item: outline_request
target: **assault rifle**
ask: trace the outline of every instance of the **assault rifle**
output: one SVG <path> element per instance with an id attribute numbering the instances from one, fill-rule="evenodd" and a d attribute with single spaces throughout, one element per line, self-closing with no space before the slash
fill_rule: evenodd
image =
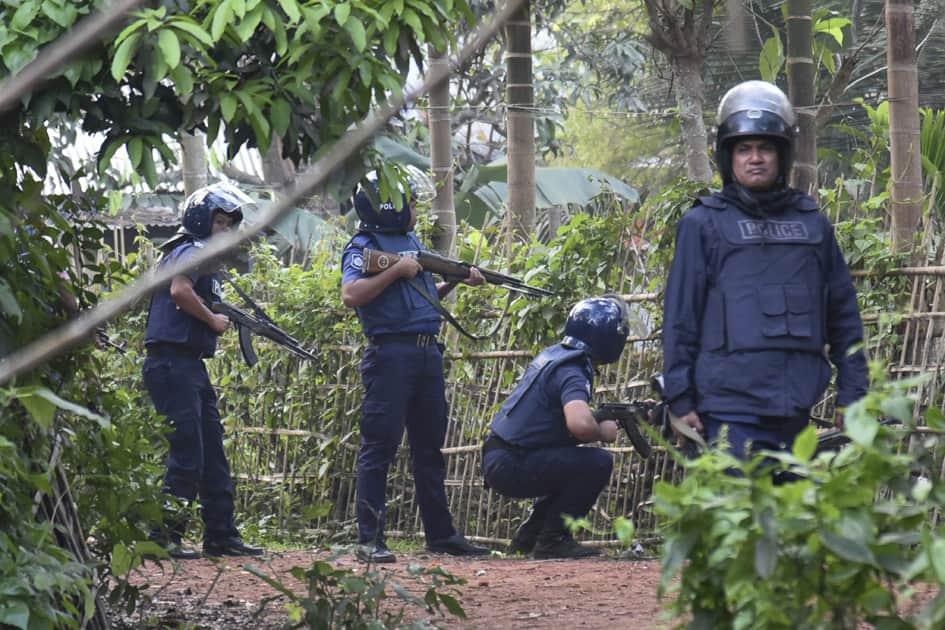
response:
<path id="1" fill-rule="evenodd" d="M 656 421 L 654 417 L 666 414 L 665 404 L 652 401 L 634 401 L 627 403 L 601 403 L 594 412 L 594 418 L 599 422 L 606 420 L 614 420 L 626 433 L 636 451 L 645 459 L 649 457 L 652 451 L 650 444 L 641 433 L 638 424 L 643 423 L 651 424 Z"/>
<path id="2" fill-rule="evenodd" d="M 431 252 L 421 251 L 412 254 L 426 271 L 440 275 L 446 282 L 463 280 L 469 277 L 471 264 L 441 256 Z M 512 291 L 516 291 L 532 297 L 540 297 L 553 296 L 553 292 L 537 287 L 531 286 L 516 278 L 476 266 L 478 270 L 488 283 L 504 287 Z M 373 274 L 381 272 L 394 265 L 401 257 L 400 255 L 367 248 L 363 248 L 363 269 L 365 273 Z"/>
<path id="3" fill-rule="evenodd" d="M 101 328 L 97 328 L 94 332 L 99 343 L 103 345 L 111 348 L 123 355 L 127 354 L 125 342 L 119 343 L 114 342 L 105 330 Z"/>
<path id="4" fill-rule="evenodd" d="M 225 274 L 224 278 L 253 312 L 252 314 L 234 305 L 224 302 L 205 302 L 212 312 L 222 314 L 228 317 L 237 327 L 241 352 L 246 363 L 251 367 L 258 363 L 258 358 L 252 345 L 252 334 L 265 337 L 284 347 L 294 354 L 304 359 L 311 360 L 317 360 L 316 355 L 312 352 L 304 349 L 300 342 L 283 330 L 266 314 L 264 310 L 249 297 L 229 276 Z"/>
<path id="5" fill-rule="evenodd" d="M 814 453 L 819 453 L 829 451 L 838 451 L 845 445 L 850 442 L 850 438 L 845 434 L 843 429 L 833 429 L 818 435 L 817 447 Z M 895 418 L 882 418 L 878 424 L 887 426 L 892 425 L 901 424 L 901 421 Z"/>
<path id="6" fill-rule="evenodd" d="M 211 311 L 227 316 L 237 327 L 241 352 L 246 363 L 251 367 L 258 363 L 258 358 L 252 345 L 252 333 L 269 339 L 284 347 L 294 354 L 304 359 L 313 360 L 317 359 L 316 355 L 309 351 L 304 349 L 299 342 L 267 317 L 262 317 L 250 313 L 234 305 L 224 302 L 214 302 L 206 304 Z"/>

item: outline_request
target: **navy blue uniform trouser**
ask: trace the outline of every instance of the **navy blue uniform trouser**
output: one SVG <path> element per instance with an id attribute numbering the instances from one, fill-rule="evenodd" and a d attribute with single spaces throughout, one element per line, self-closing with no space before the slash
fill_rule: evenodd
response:
<path id="1" fill-rule="evenodd" d="M 143 368 L 143 379 L 157 412 L 166 417 L 173 431 L 168 435 L 169 447 L 163 492 L 191 502 L 199 495 L 205 527 L 205 539 L 211 540 L 237 535 L 234 519 L 234 494 L 230 470 L 223 446 L 223 431 L 217 406 L 217 398 L 203 361 L 197 358 L 147 356 Z"/>
<path id="2" fill-rule="evenodd" d="M 357 476 L 357 515 L 360 543 L 384 542 L 387 476 L 406 427 L 417 499 L 427 542 L 441 540 L 456 533 L 449 510 L 444 484 L 445 476 L 445 461 L 441 452 L 446 437 L 447 415 L 442 347 L 434 343 L 421 347 L 410 341 L 387 341 L 367 346 L 362 356 L 361 373 L 365 391 L 362 408 L 361 437 Z"/>
<path id="3" fill-rule="evenodd" d="M 778 417 L 735 414 L 719 414 L 709 413 L 701 416 L 704 425 L 706 441 L 710 443 L 717 441 L 725 427 L 727 427 L 728 452 L 738 459 L 747 460 L 756 452 L 763 450 L 782 451 L 791 449 L 797 436 L 809 423 L 809 414 L 790 417 Z"/>
<path id="4" fill-rule="evenodd" d="M 574 518 L 584 518 L 589 512 L 599 495 L 609 482 L 613 466 L 613 456 L 602 448 L 565 446 L 531 450 L 519 449 L 493 448 L 484 453 L 483 468 L 485 482 L 499 494 L 514 498 L 538 497 L 534 507 L 533 518 L 544 519 L 543 531 L 551 533 L 564 532 L 564 527 L 561 515 L 566 514 Z"/>

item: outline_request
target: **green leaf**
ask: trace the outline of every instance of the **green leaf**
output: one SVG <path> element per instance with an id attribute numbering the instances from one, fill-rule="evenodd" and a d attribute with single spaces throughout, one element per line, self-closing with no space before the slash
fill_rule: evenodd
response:
<path id="1" fill-rule="evenodd" d="M 291 119 L 291 106 L 285 99 L 275 99 L 270 107 L 270 115 L 272 122 L 272 127 L 278 136 L 284 136 L 288 129 Z"/>
<path id="2" fill-rule="evenodd" d="M 29 627 L 30 612 L 27 604 L 21 601 L 12 601 L 0 608 L 0 625 L 8 625 L 23 630 L 27 630 Z"/>
<path id="3" fill-rule="evenodd" d="M 912 417 L 913 401 L 906 396 L 899 395 L 888 398 L 881 401 L 880 409 L 884 415 L 890 417 L 895 418 L 905 423 L 911 421 Z"/>
<path id="4" fill-rule="evenodd" d="M 439 593 L 439 599 L 446 607 L 451 614 L 461 619 L 466 619 L 466 614 L 464 609 L 454 597 L 444 593 Z"/>
<path id="5" fill-rule="evenodd" d="M 279 0 L 279 3 L 285 13 L 289 18 L 289 24 L 295 24 L 301 19 L 301 13 L 298 4 L 293 0 Z"/>
<path id="6" fill-rule="evenodd" d="M 27 410 L 32 418 L 42 429 L 47 429 L 51 426 L 57 407 L 43 397 L 37 396 L 32 393 L 16 397 Z"/>
<path id="7" fill-rule="evenodd" d="M 351 17 L 345 22 L 344 27 L 351 37 L 356 49 L 359 53 L 364 51 L 367 45 L 365 28 L 358 19 Z"/>
<path id="8" fill-rule="evenodd" d="M 18 303 L 10 286 L 4 278 L 0 278 L 0 310 L 9 318 L 15 320 L 17 324 L 22 323 L 22 311 Z"/>
<path id="9" fill-rule="evenodd" d="M 223 117 L 226 122 L 231 122 L 235 114 L 238 102 L 235 96 L 230 93 L 220 96 L 220 107 Z"/>
<path id="10" fill-rule="evenodd" d="M 39 3 L 35 0 L 28 0 L 19 5 L 13 15 L 11 20 L 10 25 L 13 30 L 21 31 L 28 28 L 34 21 L 39 11 Z"/>
<path id="11" fill-rule="evenodd" d="M 141 162 L 142 155 L 144 148 L 142 138 L 134 138 L 128 143 L 127 148 L 128 154 L 133 168 L 137 169 L 137 168 Z"/>
<path id="12" fill-rule="evenodd" d="M 142 153 L 141 173 L 149 186 L 153 189 L 157 187 L 158 181 L 158 177 L 155 164 L 153 158 L 152 152 L 150 146 Z"/>
<path id="13" fill-rule="evenodd" d="M 158 34 L 158 44 L 168 68 L 173 69 L 179 65 L 181 54 L 180 44 L 176 35 L 169 29 L 161 29 Z"/>
<path id="14" fill-rule="evenodd" d="M 186 32 L 203 44 L 208 47 L 213 45 L 213 40 L 210 34 L 198 24 L 193 21 L 189 16 L 177 16 L 170 19 L 168 24 L 174 28 Z"/>
<path id="15" fill-rule="evenodd" d="M 214 42 L 219 41 L 222 37 L 226 27 L 231 20 L 233 13 L 229 0 L 223 0 L 218 6 L 212 21 L 210 33 Z"/>
<path id="16" fill-rule="evenodd" d="M 945 541 L 941 538 L 936 538 L 932 543 L 929 549 L 929 559 L 932 567 L 939 582 L 945 582 Z"/>
<path id="17" fill-rule="evenodd" d="M 177 95 L 182 98 L 190 96 L 193 92 L 194 80 L 192 72 L 186 65 L 180 64 L 170 72 L 176 88 Z"/>
<path id="18" fill-rule="evenodd" d="M 348 20 L 351 13 L 351 6 L 347 3 L 341 3 L 336 5 L 334 11 L 334 16 L 336 21 L 339 26 L 343 27 Z"/>
<path id="19" fill-rule="evenodd" d="M 929 427 L 940 431 L 945 430 L 945 415 L 941 410 L 936 407 L 929 407 L 926 412 L 926 423 Z"/>
<path id="20" fill-rule="evenodd" d="M 415 12 L 410 9 L 405 9 L 401 15 L 401 19 L 411 27 L 417 40 L 421 42 L 425 42 L 425 35 L 421 20 L 419 16 Z"/>
<path id="21" fill-rule="evenodd" d="M 810 461 L 816 451 L 817 445 L 817 436 L 816 429 L 812 426 L 808 426 L 799 434 L 794 443 L 793 450 L 795 457 L 804 462 Z"/>
<path id="22" fill-rule="evenodd" d="M 876 561 L 873 553 L 867 546 L 858 541 L 828 532 L 822 532 L 822 539 L 826 547 L 835 554 L 841 558 L 848 561 L 872 566 L 876 566 Z"/>
<path id="23" fill-rule="evenodd" d="M 396 53 L 400 30 L 398 23 L 391 23 L 384 34 L 383 41 L 384 49 L 387 54 L 392 56 Z"/>
<path id="24" fill-rule="evenodd" d="M 759 68 L 762 79 L 771 83 L 775 82 L 783 62 L 783 49 L 779 32 L 775 30 L 775 35 L 765 41 L 759 57 Z"/>
<path id="25" fill-rule="evenodd" d="M 136 33 L 132 35 L 121 44 L 116 52 L 111 64 L 111 74 L 116 83 L 121 81 L 130 63 L 137 48 L 138 43 L 141 37 L 140 33 Z"/>
<path id="26" fill-rule="evenodd" d="M 129 549 L 123 543 L 119 543 L 113 546 L 111 557 L 111 563 L 110 563 L 112 574 L 116 576 L 124 576 L 130 571 L 133 557 Z"/>

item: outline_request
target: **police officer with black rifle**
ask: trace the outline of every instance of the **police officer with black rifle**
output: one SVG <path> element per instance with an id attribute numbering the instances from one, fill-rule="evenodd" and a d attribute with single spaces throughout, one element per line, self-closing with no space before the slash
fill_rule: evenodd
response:
<path id="1" fill-rule="evenodd" d="M 423 270 L 415 258 L 405 255 L 384 271 L 371 275 L 364 272 L 363 249 L 368 248 L 396 254 L 407 254 L 425 249 L 413 230 L 416 222 L 418 200 L 430 200 L 436 191 L 424 173 L 409 170 L 409 192 L 401 190 L 400 208 L 390 199 L 381 199 L 375 173 L 367 177 L 371 192 L 360 186 L 354 197 L 354 206 L 360 221 L 357 232 L 343 251 L 342 299 L 346 306 L 355 308 L 368 343 L 362 356 L 361 373 L 364 386 L 357 478 L 358 559 L 365 562 L 390 563 L 397 560 L 387 546 L 384 533 L 387 476 L 406 428 L 410 448 L 414 480 L 428 551 L 461 556 L 488 554 L 488 549 L 471 543 L 454 528 L 445 491 L 445 463 L 441 450 L 445 440 L 447 425 L 443 347 L 437 339 L 441 323 L 438 301 L 456 286 L 454 282 L 435 283 L 431 274 Z M 480 286 L 485 280 L 474 266 L 463 283 Z"/>
<path id="2" fill-rule="evenodd" d="M 617 435 L 617 423 L 611 419 L 596 420 L 589 405 L 594 389 L 595 366 L 615 362 L 621 356 L 629 332 L 628 307 L 617 295 L 580 300 L 570 311 L 562 341 L 544 350 L 533 360 L 519 383 L 493 420 L 490 434 L 483 445 L 483 468 L 485 483 L 499 494 L 515 498 L 537 498 L 529 518 L 521 526 L 510 543 L 509 552 L 530 553 L 537 559 L 586 557 L 599 554 L 598 550 L 577 543 L 565 525 L 562 514 L 577 519 L 585 517 L 609 481 L 613 466 L 613 456 L 603 449 L 579 446 L 591 442 L 614 442 Z"/>
<path id="3" fill-rule="evenodd" d="M 223 432 L 215 393 L 203 360 L 214 356 L 218 336 L 229 327 L 227 316 L 213 313 L 205 302 L 219 301 L 222 295 L 221 284 L 215 269 L 202 268 L 173 277 L 171 283 L 152 294 L 145 340 L 147 354 L 143 368 L 144 382 L 157 411 L 168 419 L 172 429 L 168 437 L 169 447 L 163 491 L 189 504 L 199 496 L 204 524 L 203 552 L 207 555 L 256 556 L 263 550 L 243 543 L 235 524 L 233 483 L 223 444 Z M 163 246 L 165 253 L 160 265 L 185 261 L 198 253 L 208 239 L 238 226 L 243 217 L 243 209 L 254 202 L 235 187 L 221 183 L 199 189 L 185 200 L 180 231 Z M 198 558 L 200 553 L 181 544 L 188 519 L 175 509 L 168 508 L 164 525 L 152 532 L 151 538 L 164 546 L 172 558 L 185 559 Z"/>
<path id="4" fill-rule="evenodd" d="M 666 287 L 663 330 L 665 397 L 672 413 L 712 442 L 726 426 L 732 454 L 747 459 L 753 450 L 789 450 L 809 420 L 810 408 L 821 398 L 831 379 L 831 362 L 837 369 L 837 424 L 842 427 L 843 409 L 864 395 L 867 389 L 867 366 L 862 348 L 863 328 L 852 281 L 831 224 L 812 197 L 787 185 L 793 157 L 796 118 L 790 102 L 778 87 L 762 81 L 747 81 L 732 88 L 720 102 L 715 156 L 724 184 L 721 191 L 702 198 L 681 220 L 677 229 L 675 255 Z"/>

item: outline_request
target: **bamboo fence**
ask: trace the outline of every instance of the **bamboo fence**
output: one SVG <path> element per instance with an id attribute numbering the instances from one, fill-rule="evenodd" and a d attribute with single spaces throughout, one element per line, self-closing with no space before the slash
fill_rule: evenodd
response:
<path id="1" fill-rule="evenodd" d="M 351 338 L 338 345 L 321 348 L 321 363 L 314 367 L 289 359 L 261 365 L 262 371 L 251 377 L 223 379 L 219 389 L 229 436 L 228 446 L 242 515 L 260 523 L 275 520 L 279 526 L 347 541 L 353 540 L 355 517 L 355 484 L 361 392 L 359 362 L 363 339 Z M 450 329 L 443 336 L 447 349 L 447 397 L 450 404 L 450 425 L 443 451 L 447 462 L 446 489 L 456 526 L 473 540 L 500 544 L 508 540 L 526 514 L 529 502 L 508 499 L 482 487 L 480 444 L 492 417 L 533 356 L 531 351 L 508 347 L 515 337 L 507 327 L 485 347 L 466 341 Z M 864 311 L 868 355 L 886 362 L 893 380 L 923 374 L 929 378 L 913 388 L 921 410 L 931 406 L 942 408 L 942 371 L 945 366 L 943 285 L 945 266 L 854 274 L 862 294 L 909 295 L 897 312 Z M 589 518 L 595 530 L 584 538 L 613 544 L 613 522 L 620 516 L 633 521 L 641 538 L 654 534 L 656 522 L 648 507 L 655 481 L 678 479 L 682 473 L 661 447 L 643 460 L 623 435 L 611 449 L 615 465 L 610 485 L 602 494 Z M 621 293 L 632 308 L 636 328 L 619 363 L 603 368 L 597 383 L 596 401 L 647 398 L 649 378 L 662 364 L 656 314 L 662 297 L 656 292 L 623 292 L 628 287 L 649 285 L 641 266 L 631 264 Z M 409 465 L 409 449 L 403 445 L 389 474 L 387 527 L 390 537 L 423 535 Z M 220 382 L 219 375 L 239 372 L 227 363 L 239 361 L 237 353 L 225 352 L 213 361 L 214 382 Z M 832 417 L 832 391 L 814 409 L 814 417 Z M 280 384 L 261 397 L 252 396 L 254 380 Z M 255 420 L 268 417 L 266 427 Z"/>

